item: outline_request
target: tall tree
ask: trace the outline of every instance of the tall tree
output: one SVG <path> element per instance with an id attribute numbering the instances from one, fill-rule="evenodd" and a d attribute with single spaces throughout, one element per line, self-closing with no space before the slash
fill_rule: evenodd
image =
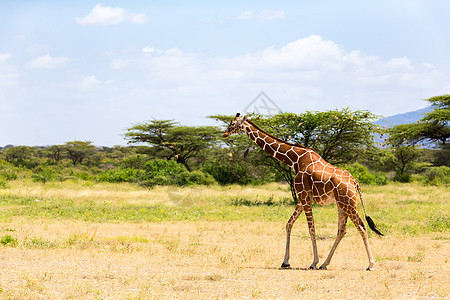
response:
<path id="1" fill-rule="evenodd" d="M 197 127 L 187 126 L 182 126 L 172 120 L 153 120 L 148 122 L 135 125 L 129 129 L 125 134 L 125 138 L 129 140 L 129 143 L 147 143 L 151 145 L 153 150 L 160 156 L 169 159 L 173 159 L 182 164 L 191 172 L 191 169 L 188 163 L 189 159 L 193 157 L 216 141 L 218 133 L 218 128 L 210 126 L 201 126 Z"/>
<path id="2" fill-rule="evenodd" d="M 63 145 L 67 153 L 69 158 L 72 162 L 74 165 L 81 164 L 85 159 L 94 154 L 94 153 L 96 149 L 94 145 L 92 145 L 92 142 L 88 141 L 70 141 L 72 142 L 67 142 Z"/>
<path id="3" fill-rule="evenodd" d="M 433 110 L 416 123 L 398 125 L 389 130 L 389 139 L 390 143 L 398 144 L 402 142 L 409 144 L 416 144 L 420 142 L 436 143 L 437 145 L 441 147 L 446 144 L 450 136 L 450 95 L 443 95 L 425 99 L 430 103 Z"/>
<path id="4" fill-rule="evenodd" d="M 63 145 L 51 145 L 53 146 L 46 147 L 44 150 L 45 155 L 52 160 L 57 163 L 63 159 L 64 152 L 66 148 L 65 147 L 67 146 Z"/>
<path id="5" fill-rule="evenodd" d="M 430 103 L 433 110 L 416 123 L 398 125 L 388 129 L 387 130 L 389 137 L 387 141 L 391 148 L 396 150 L 395 156 L 403 152 L 411 154 L 404 157 L 414 159 L 418 158 L 418 155 L 411 155 L 414 151 L 418 153 L 417 147 L 424 144 L 428 145 L 433 144 L 439 148 L 440 164 L 448 165 L 450 160 L 450 151 L 448 141 L 450 137 L 450 95 L 443 95 L 425 99 Z M 398 148 L 407 147 L 410 149 L 402 149 L 399 152 Z M 411 162 L 407 163 L 411 166 Z"/>
<path id="6" fill-rule="evenodd" d="M 37 151 L 35 147 L 21 146 L 14 146 L 12 147 L 3 148 L 1 152 L 5 158 L 5 160 L 9 162 L 18 161 L 29 160 L 33 158 L 33 154 Z"/>

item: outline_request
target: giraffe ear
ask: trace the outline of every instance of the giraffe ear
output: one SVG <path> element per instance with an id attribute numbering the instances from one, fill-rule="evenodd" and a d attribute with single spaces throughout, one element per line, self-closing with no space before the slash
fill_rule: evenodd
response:
<path id="1" fill-rule="evenodd" d="M 243 119 L 244 122 L 246 120 L 250 118 L 249 117 L 248 115 L 245 115 Z"/>

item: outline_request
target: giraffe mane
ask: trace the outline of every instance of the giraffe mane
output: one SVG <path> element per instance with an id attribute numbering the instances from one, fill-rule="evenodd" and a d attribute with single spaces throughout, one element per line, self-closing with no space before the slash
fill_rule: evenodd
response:
<path id="1" fill-rule="evenodd" d="M 312 150 L 314 149 L 306 147 L 299 143 L 298 142 L 294 144 L 283 140 L 270 134 L 263 130 L 253 122 L 248 119 L 246 119 L 247 122 L 252 125 L 257 129 L 260 131 L 264 132 L 266 134 L 277 141 L 280 142 L 284 143 L 288 145 L 302 148 Z"/>

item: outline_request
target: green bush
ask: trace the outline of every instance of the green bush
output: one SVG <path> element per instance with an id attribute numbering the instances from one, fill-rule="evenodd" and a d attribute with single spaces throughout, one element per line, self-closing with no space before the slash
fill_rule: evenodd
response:
<path id="1" fill-rule="evenodd" d="M 79 179 L 84 180 L 86 181 L 95 179 L 95 175 L 93 175 L 93 171 L 86 168 L 87 169 L 79 169 L 79 166 L 75 167 L 72 167 L 68 173 L 69 176 L 75 179 Z"/>
<path id="2" fill-rule="evenodd" d="M 9 186 L 7 182 L 4 178 L 0 177 L 0 189 L 4 189 L 9 188 Z"/>
<path id="3" fill-rule="evenodd" d="M 146 162 L 144 167 L 146 176 L 150 178 L 153 178 L 157 176 L 161 176 L 174 177 L 180 173 L 188 170 L 185 166 L 173 160 L 154 159 Z"/>
<path id="4" fill-rule="evenodd" d="M 348 171 L 361 183 L 375 185 L 384 185 L 388 183 L 388 178 L 386 175 L 377 173 L 370 173 L 367 167 L 364 166 L 358 163 L 356 163 L 352 165 L 344 165 L 340 168 L 342 168 Z"/>
<path id="5" fill-rule="evenodd" d="M 144 186 L 151 187 L 157 185 L 180 185 L 203 184 L 211 184 L 215 182 L 211 175 L 198 171 L 188 172 L 184 165 L 180 164 L 173 160 L 152 159 L 145 162 L 141 161 L 137 162 L 138 157 L 135 157 L 127 162 L 128 165 L 134 165 L 143 169 L 130 167 L 126 168 L 121 167 L 102 172 L 96 177 L 97 181 L 108 182 L 138 182 Z"/>
<path id="6" fill-rule="evenodd" d="M 46 182 L 54 180 L 57 173 L 57 172 L 53 167 L 47 166 L 37 166 L 33 171 L 34 174 L 32 174 L 31 179 L 35 182 L 39 182 L 46 183 Z"/>
<path id="7" fill-rule="evenodd" d="M 405 174 L 396 174 L 393 179 L 393 181 L 404 183 L 412 182 L 412 178 L 411 174 L 407 173 L 403 173 Z"/>
<path id="8" fill-rule="evenodd" d="M 11 166 L 11 164 L 6 161 L 7 160 L 1 159 L 0 160 L 0 166 Z"/>
<path id="9" fill-rule="evenodd" d="M 5 169 L 7 170 L 0 170 L 0 178 L 2 178 L 7 181 L 14 180 L 16 180 L 18 177 L 17 173 L 10 169 Z"/>
<path id="10" fill-rule="evenodd" d="M 202 172 L 202 171 L 197 170 L 192 172 L 186 171 L 180 173 L 175 177 L 175 181 L 177 185 L 182 186 L 198 184 L 199 185 L 211 185 L 216 183 L 215 179 L 210 174 Z"/>
<path id="11" fill-rule="evenodd" d="M 212 175 L 215 180 L 219 183 L 224 185 L 227 184 L 250 184 L 254 183 L 253 177 L 249 176 L 242 166 L 235 164 L 213 161 L 208 161 L 203 165 L 202 171 Z"/>
<path id="12" fill-rule="evenodd" d="M 119 166 L 123 168 L 125 168 L 144 169 L 146 163 L 151 159 L 147 156 L 149 155 L 142 154 L 138 154 L 140 155 L 133 155 L 129 157 L 125 158 L 120 162 Z"/>
<path id="13" fill-rule="evenodd" d="M 115 168 L 101 173 L 96 176 L 96 180 L 102 182 L 136 182 L 140 180 L 143 176 L 143 171 L 138 169 L 130 168 Z"/>
<path id="14" fill-rule="evenodd" d="M 449 184 L 450 182 L 450 167 L 445 166 L 441 166 L 439 167 L 432 167 L 426 168 L 424 173 L 423 175 L 426 184 L 435 185 Z"/>
<path id="15" fill-rule="evenodd" d="M 157 175 L 157 176 L 143 180 L 140 184 L 145 187 L 152 187 L 158 185 L 175 185 L 175 181 L 174 178 L 162 175 Z"/>
<path id="16" fill-rule="evenodd" d="M 0 178 L 1 178 L 6 181 L 16 180 L 18 178 L 21 171 L 21 169 L 17 167 L 16 167 L 12 164 L 9 163 L 4 160 L 0 159 Z"/>

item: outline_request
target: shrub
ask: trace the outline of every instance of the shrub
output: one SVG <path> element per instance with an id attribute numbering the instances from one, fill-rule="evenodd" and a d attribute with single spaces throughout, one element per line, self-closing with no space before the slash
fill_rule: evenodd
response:
<path id="1" fill-rule="evenodd" d="M 128 168 L 143 169 L 145 168 L 145 164 L 151 159 L 147 156 L 148 155 L 142 154 L 138 155 L 133 155 L 129 157 L 125 158 L 120 162 L 119 166 L 123 168 Z"/>
<path id="2" fill-rule="evenodd" d="M 143 171 L 137 169 L 131 168 L 115 168 L 101 173 L 96 176 L 96 180 L 102 182 L 137 182 L 143 175 Z"/>
<path id="3" fill-rule="evenodd" d="M 45 183 L 49 181 L 52 181 L 55 177 L 57 172 L 53 167 L 45 166 L 39 166 L 33 170 L 34 174 L 30 178 L 35 182 L 40 182 Z"/>
<path id="4" fill-rule="evenodd" d="M 367 167 L 364 166 L 358 163 L 356 163 L 352 165 L 345 165 L 341 168 L 348 170 L 360 183 L 375 185 L 384 185 L 388 183 L 388 178 L 386 175 L 377 173 L 370 173 Z"/>
<path id="5" fill-rule="evenodd" d="M 396 174 L 393 179 L 395 181 L 403 183 L 407 183 L 412 181 L 412 177 L 411 174 L 407 173 L 402 173 L 404 174 Z"/>
<path id="6" fill-rule="evenodd" d="M 7 182 L 4 178 L 0 177 L 0 189 L 4 189 L 9 188 L 9 186 Z"/>
<path id="7" fill-rule="evenodd" d="M 95 178 L 88 170 L 81 170 L 74 168 L 73 170 L 72 168 L 69 174 L 70 177 L 74 177 L 86 181 L 91 180 Z"/>
<path id="8" fill-rule="evenodd" d="M 2 178 L 7 181 L 14 180 L 15 180 L 19 177 L 18 176 L 13 170 L 8 169 L 6 170 L 1 170 L 0 173 L 0 178 Z"/>
<path id="9" fill-rule="evenodd" d="M 0 159 L 0 178 L 1 178 L 6 181 L 15 180 L 18 178 L 21 171 L 21 169 L 9 163 L 4 160 Z"/>
<path id="10" fill-rule="evenodd" d="M 140 184 L 145 187 L 152 187 L 158 185 L 174 185 L 175 183 L 174 179 L 167 176 L 161 175 L 157 175 L 157 176 L 143 180 Z"/>
<path id="11" fill-rule="evenodd" d="M 222 163 L 215 161 L 209 161 L 204 164 L 203 169 L 201 170 L 213 176 L 214 179 L 219 183 L 224 185 L 227 184 L 235 184 L 233 183 L 242 184 L 250 184 L 254 183 L 253 177 L 249 176 L 242 166 L 236 164 L 236 165 L 229 163 Z"/>
<path id="12" fill-rule="evenodd" d="M 197 170 L 192 172 L 186 171 L 182 172 L 178 174 L 175 178 L 175 182 L 176 184 L 181 186 L 197 184 L 200 185 L 208 185 L 215 184 L 216 182 L 214 178 L 210 174 L 202 172 L 202 171 Z"/>
<path id="13" fill-rule="evenodd" d="M 439 167 L 432 167 L 426 168 L 424 174 L 425 182 L 426 184 L 435 185 L 449 184 L 450 182 L 450 167 L 445 166 L 441 166 Z"/>
<path id="14" fill-rule="evenodd" d="M 146 162 L 144 167 L 146 176 L 150 178 L 154 178 L 156 176 L 161 176 L 174 177 L 180 173 L 188 170 L 185 166 L 173 160 L 154 159 Z"/>
<path id="15" fill-rule="evenodd" d="M 6 166 L 10 166 L 12 165 L 5 160 L 4 159 L 0 159 L 0 166 L 4 165 Z"/>

